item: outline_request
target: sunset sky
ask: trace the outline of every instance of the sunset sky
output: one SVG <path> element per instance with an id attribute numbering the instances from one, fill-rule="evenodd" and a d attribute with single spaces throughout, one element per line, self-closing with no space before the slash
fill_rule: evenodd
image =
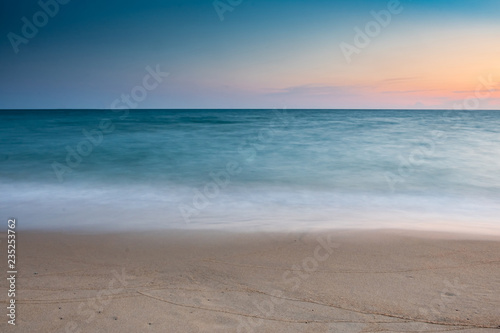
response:
<path id="1" fill-rule="evenodd" d="M 374 19 L 371 12 L 387 11 L 390 1 L 264 0 L 222 0 L 214 4 L 213 0 L 151 1 L 72 1 L 65 4 L 39 28 L 35 36 L 16 46 L 12 41 L 14 34 L 22 39 L 23 16 L 30 22 L 41 8 L 37 1 L 3 1 L 0 6 L 2 40 L 0 44 L 0 108 L 109 108 L 113 101 L 142 83 L 148 66 L 159 67 L 170 75 L 139 104 L 137 108 L 271 108 L 276 107 L 299 108 L 452 108 L 461 105 L 482 109 L 500 109 L 500 1 L 494 0 L 402 0 L 399 5 L 399 13 L 391 15 L 390 22 L 371 37 L 368 45 L 352 55 L 349 63 L 339 46 L 343 43 L 355 46 L 356 27 L 362 30 Z M 48 3 L 56 0 L 41 0 Z"/>

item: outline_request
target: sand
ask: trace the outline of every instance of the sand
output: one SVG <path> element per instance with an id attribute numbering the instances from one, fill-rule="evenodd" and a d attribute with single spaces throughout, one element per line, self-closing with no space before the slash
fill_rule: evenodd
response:
<path id="1" fill-rule="evenodd" d="M 229 233 L 202 231 L 182 231 L 88 235 L 53 233 L 17 232 L 17 318 L 15 327 L 7 324 L 7 316 L 2 314 L 0 332 L 326 332 L 500 332 L 500 238 L 404 231 L 387 230 L 383 231 L 332 231 L 317 233 Z M 4 292 L 3 307 L 6 314 L 7 282 L 2 278 L 0 286 Z M 0 268 L 6 273 L 6 260 L 2 260 Z M 2 232 L 1 238 L 4 249 L 6 235 Z"/>

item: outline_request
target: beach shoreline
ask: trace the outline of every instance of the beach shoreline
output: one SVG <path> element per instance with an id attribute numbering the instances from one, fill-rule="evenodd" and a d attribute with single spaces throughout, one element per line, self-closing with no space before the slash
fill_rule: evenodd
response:
<path id="1" fill-rule="evenodd" d="M 500 237 L 496 236 L 400 230 L 353 231 L 347 230 L 278 233 L 264 232 L 254 233 L 174 230 L 158 232 L 91 234 L 20 231 L 17 237 L 18 273 L 16 299 L 17 311 L 16 326 L 8 325 L 5 319 L 0 323 L 0 331 L 37 332 L 136 331 L 169 332 L 344 332 L 456 330 L 462 332 L 494 332 L 499 325 L 498 310 L 500 304 Z M 1 287 L 9 289 L 4 278 Z M 2 244 L 7 236 L 1 233 Z"/>

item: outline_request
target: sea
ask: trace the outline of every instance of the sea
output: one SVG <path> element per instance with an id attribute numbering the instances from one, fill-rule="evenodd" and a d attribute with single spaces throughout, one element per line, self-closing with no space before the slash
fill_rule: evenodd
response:
<path id="1" fill-rule="evenodd" d="M 229 109 L 217 110 L 4 110 L 0 111 L 0 220 L 6 229 L 7 218 L 16 218 L 18 230 L 102 232 L 139 231 L 182 229 L 210 229 L 244 231 L 283 231 L 345 229 L 398 229 L 500 234 L 500 111 L 426 110 L 305 110 L 272 109 L 264 110 Z"/>

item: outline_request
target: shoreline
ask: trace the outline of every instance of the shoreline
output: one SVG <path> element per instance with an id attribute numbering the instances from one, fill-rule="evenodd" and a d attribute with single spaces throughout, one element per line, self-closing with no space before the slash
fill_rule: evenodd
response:
<path id="1" fill-rule="evenodd" d="M 38 332 L 132 331 L 173 332 L 357 332 L 382 330 L 403 331 L 420 331 L 450 329 L 462 332 L 498 332 L 500 297 L 500 237 L 495 236 L 424 232 L 391 229 L 374 231 L 345 230 L 306 232 L 253 233 L 179 230 L 173 231 L 100 234 L 86 234 L 20 231 L 17 237 L 17 325 L 10 328 L 5 319 L 0 323 L 1 331 Z M 0 287 L 7 287 L 5 278 Z M 1 232 L 2 244 L 6 236 Z"/>
<path id="2" fill-rule="evenodd" d="M 306 229 L 307 228 L 298 228 L 288 231 L 268 229 L 243 228 L 194 228 L 190 229 L 182 228 L 174 228 L 111 230 L 102 229 L 97 231 L 90 231 L 86 229 L 68 229 L 64 230 L 42 229 L 18 229 L 19 233 L 26 234 L 72 236 L 121 236 L 132 235 L 144 237 L 147 236 L 164 236 L 169 237 L 174 234 L 193 235 L 197 236 L 204 235 L 216 235 L 220 236 L 229 235 L 244 235 L 248 236 L 269 235 L 313 234 L 318 234 L 322 233 L 333 234 L 337 233 L 344 234 L 356 234 L 360 235 L 367 234 L 389 234 L 400 235 L 408 237 L 439 239 L 455 239 L 484 240 L 500 241 L 500 231 L 496 232 L 477 231 L 472 233 L 470 230 L 448 231 L 439 229 L 434 230 L 426 229 L 396 228 L 324 228 L 318 227 Z M 6 230 L 0 230 L 0 238 L 6 234 Z"/>

